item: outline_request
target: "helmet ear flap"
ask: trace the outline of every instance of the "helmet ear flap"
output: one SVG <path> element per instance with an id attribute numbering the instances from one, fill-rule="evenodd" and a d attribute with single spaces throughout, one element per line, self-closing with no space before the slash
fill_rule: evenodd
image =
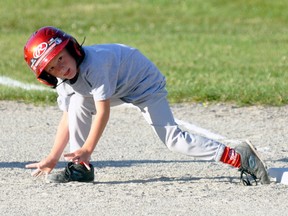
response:
<path id="1" fill-rule="evenodd" d="M 42 71 L 42 72 L 38 78 L 39 81 L 45 84 L 54 87 L 52 88 L 56 88 L 58 82 L 57 78 L 51 75 L 45 71 Z"/>

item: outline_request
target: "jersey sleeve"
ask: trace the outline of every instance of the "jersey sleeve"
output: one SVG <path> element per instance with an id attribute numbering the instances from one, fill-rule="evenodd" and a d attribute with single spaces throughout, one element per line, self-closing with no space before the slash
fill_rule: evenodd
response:
<path id="1" fill-rule="evenodd" d="M 70 100 L 71 96 L 75 93 L 73 89 L 68 85 L 64 83 L 60 84 L 62 85 L 57 86 L 56 90 L 58 94 L 57 101 L 58 106 L 60 110 L 64 111 L 68 111 L 69 103 L 70 105 Z"/>

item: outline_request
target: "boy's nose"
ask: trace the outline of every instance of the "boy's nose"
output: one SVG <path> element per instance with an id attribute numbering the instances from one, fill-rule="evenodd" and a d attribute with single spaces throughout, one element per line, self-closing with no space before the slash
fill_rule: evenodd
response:
<path id="1" fill-rule="evenodd" d="M 58 64 L 57 66 L 57 70 L 60 74 L 61 73 L 65 72 L 65 65 L 61 64 Z"/>

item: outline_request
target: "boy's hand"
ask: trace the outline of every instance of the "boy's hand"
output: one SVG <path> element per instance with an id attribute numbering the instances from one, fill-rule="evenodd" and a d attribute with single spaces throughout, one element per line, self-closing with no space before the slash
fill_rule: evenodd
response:
<path id="1" fill-rule="evenodd" d="M 64 154 L 64 156 L 67 161 L 71 161 L 77 164 L 77 163 L 81 163 L 82 162 L 89 171 L 90 169 L 89 164 L 90 156 L 91 154 L 82 147 L 82 148 L 79 149 L 71 153 Z"/>
<path id="2" fill-rule="evenodd" d="M 44 159 L 37 163 L 35 163 L 29 164 L 25 166 L 26 168 L 35 169 L 31 174 L 34 177 L 38 177 L 42 175 L 46 175 L 50 173 L 56 165 L 57 163 L 57 161 L 49 159 L 48 157 Z"/>

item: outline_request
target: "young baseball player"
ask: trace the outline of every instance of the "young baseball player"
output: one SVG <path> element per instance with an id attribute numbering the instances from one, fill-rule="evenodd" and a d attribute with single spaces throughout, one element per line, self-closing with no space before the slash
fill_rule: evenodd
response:
<path id="1" fill-rule="evenodd" d="M 31 175 L 38 176 L 47 173 L 49 182 L 67 182 L 72 181 L 89 182 L 94 180 L 94 167 L 89 163 L 90 157 L 96 146 L 109 119 L 110 107 L 115 104 L 128 103 L 138 107 L 147 122 L 165 145 L 172 151 L 178 152 L 204 160 L 212 160 L 228 164 L 240 169 L 242 182 L 247 185 L 251 184 L 250 180 L 243 176 L 252 176 L 255 181 L 259 181 L 263 184 L 268 184 L 270 181 L 263 163 L 257 155 L 256 151 L 249 142 L 245 142 L 234 149 L 216 141 L 200 136 L 182 131 L 175 122 L 173 115 L 168 104 L 165 78 L 154 64 L 136 49 L 122 44 L 103 44 L 87 46 L 80 46 L 75 38 L 57 28 L 48 26 L 39 29 L 29 38 L 24 48 L 25 60 L 40 82 L 56 89 L 58 94 L 58 106 L 64 112 L 58 127 L 54 144 L 48 156 L 38 163 L 28 164 L 26 168 L 36 168 Z M 64 171 L 50 174 L 62 154 L 68 142 L 70 146 L 70 153 L 64 154 L 65 158 L 70 161 Z M 92 115 L 95 116 L 92 122 Z"/>

